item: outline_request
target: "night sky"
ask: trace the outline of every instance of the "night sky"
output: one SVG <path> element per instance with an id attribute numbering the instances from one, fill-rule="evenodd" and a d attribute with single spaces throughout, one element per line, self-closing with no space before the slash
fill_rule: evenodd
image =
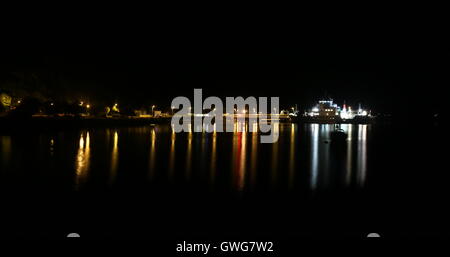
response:
<path id="1" fill-rule="evenodd" d="M 297 104 L 302 108 L 310 107 L 315 101 L 326 96 L 331 97 L 340 105 L 344 101 L 355 106 L 360 103 L 376 112 L 413 115 L 417 112 L 432 115 L 445 107 L 449 50 L 447 42 L 439 27 L 420 22 L 380 23 L 376 21 L 369 25 L 352 22 L 351 27 L 333 22 L 303 26 L 264 26 L 232 24 L 232 28 L 225 26 L 206 25 L 206 21 L 200 27 L 179 22 L 135 25 L 126 23 L 83 24 L 60 27 L 55 26 L 27 27 L 26 31 L 15 28 L 7 35 L 0 55 L 1 73 L 20 71 L 55 74 L 54 88 L 63 87 L 68 94 L 106 102 L 132 103 L 138 105 L 156 104 L 169 107 L 173 97 L 180 95 L 192 97 L 193 88 L 204 88 L 204 95 L 231 96 L 281 96 L 281 106 L 285 108 Z"/>

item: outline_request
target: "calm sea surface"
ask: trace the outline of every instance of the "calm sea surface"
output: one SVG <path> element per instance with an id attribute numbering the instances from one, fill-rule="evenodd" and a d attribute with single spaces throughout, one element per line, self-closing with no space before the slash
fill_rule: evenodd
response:
<path id="1" fill-rule="evenodd" d="M 342 129 L 349 134 L 347 141 L 337 146 L 329 139 L 335 125 L 315 124 L 280 124 L 278 143 L 261 145 L 258 133 L 172 133 L 169 125 L 154 125 L 142 127 L 75 130 L 59 132 L 35 132 L 0 135 L 0 179 L 2 206 L 2 236 L 34 236 L 57 237 L 68 232 L 79 231 L 90 237 L 121 237 L 178 238 L 212 236 L 276 236 L 292 237 L 312 235 L 318 237 L 360 236 L 367 232 L 378 232 L 387 235 L 446 235 L 448 213 L 445 209 L 448 193 L 447 171 L 443 170 L 445 153 L 440 150 L 441 138 L 445 135 L 440 127 L 432 124 L 404 126 L 382 125 L 341 125 Z"/>

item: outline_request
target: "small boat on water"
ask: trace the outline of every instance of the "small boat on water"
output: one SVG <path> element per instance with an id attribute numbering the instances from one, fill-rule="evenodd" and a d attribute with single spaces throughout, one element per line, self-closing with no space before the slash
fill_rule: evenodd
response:
<path id="1" fill-rule="evenodd" d="M 335 143 L 344 142 L 346 141 L 347 137 L 347 133 L 343 132 L 345 131 L 339 128 L 332 132 L 331 133 L 330 138 L 331 136 L 331 141 Z"/>

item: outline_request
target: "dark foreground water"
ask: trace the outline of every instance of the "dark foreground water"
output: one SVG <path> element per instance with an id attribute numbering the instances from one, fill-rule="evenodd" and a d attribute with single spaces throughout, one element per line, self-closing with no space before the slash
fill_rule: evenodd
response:
<path id="1" fill-rule="evenodd" d="M 144 127 L 37 133 L 31 130 L 27 133 L 0 135 L 0 189 L 1 196 L 0 233 L 1 237 L 48 237 L 61 238 L 70 232 L 77 232 L 88 238 L 116 237 L 121 238 L 186 239 L 194 238 L 213 239 L 231 238 L 272 239 L 306 237 L 324 238 L 363 237 L 370 232 L 377 232 L 386 237 L 413 236 L 445 236 L 449 234 L 447 205 L 449 196 L 447 158 L 442 141 L 447 135 L 442 128 L 434 124 L 394 125 L 341 125 L 349 135 L 348 140 L 338 147 L 329 141 L 333 125 L 306 124 L 279 124 L 280 140 L 274 144 L 261 144 L 257 133 L 189 133 L 173 134 L 167 124 Z"/>

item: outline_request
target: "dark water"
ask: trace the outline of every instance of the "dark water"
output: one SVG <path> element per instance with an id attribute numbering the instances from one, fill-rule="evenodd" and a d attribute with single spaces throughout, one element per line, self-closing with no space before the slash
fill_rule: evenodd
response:
<path id="1" fill-rule="evenodd" d="M 163 239 L 210 238 L 236 237 L 291 238 L 309 236 L 320 237 L 360 237 L 370 232 L 379 232 L 386 236 L 418 236 L 447 235 L 448 226 L 446 206 L 448 193 L 445 157 L 439 146 L 443 133 L 438 125 L 428 124 L 413 127 L 386 125 L 341 125 L 350 137 L 339 147 L 329 141 L 334 125 L 304 124 L 279 124 L 279 142 L 272 144 L 260 144 L 258 133 L 172 133 L 168 124 L 133 128 L 101 129 L 75 131 L 0 135 L 0 178 L 2 206 L 2 236 L 31 236 L 60 237 L 69 232 L 79 232 L 88 237 L 152 238 Z"/>

